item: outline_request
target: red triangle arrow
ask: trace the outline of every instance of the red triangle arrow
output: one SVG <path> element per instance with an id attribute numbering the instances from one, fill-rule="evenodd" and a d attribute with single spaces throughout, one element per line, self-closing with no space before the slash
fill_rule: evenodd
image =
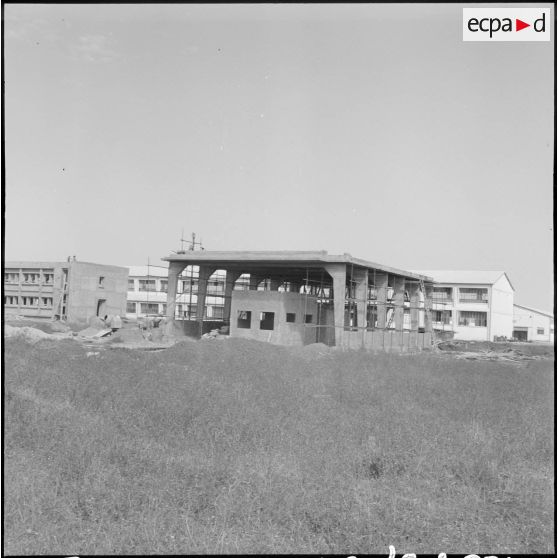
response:
<path id="1" fill-rule="evenodd" d="M 521 30 L 525 28 L 530 26 L 530 24 L 526 23 L 525 22 L 521 20 L 516 18 L 516 32 Z"/>

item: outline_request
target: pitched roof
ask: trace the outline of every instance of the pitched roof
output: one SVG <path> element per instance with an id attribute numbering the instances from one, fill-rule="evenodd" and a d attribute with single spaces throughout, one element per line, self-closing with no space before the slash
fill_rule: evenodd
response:
<path id="1" fill-rule="evenodd" d="M 435 282 L 439 283 L 460 284 L 487 284 L 492 285 L 503 275 L 505 275 L 513 290 L 511 282 L 504 271 L 498 270 L 487 271 L 481 270 L 415 270 L 415 272 L 425 275 L 433 277 Z"/>
<path id="2" fill-rule="evenodd" d="M 525 309 L 551 318 L 555 317 L 553 313 L 537 309 L 523 305 L 517 304 L 514 303 L 514 307 L 516 306 L 520 308 Z"/>

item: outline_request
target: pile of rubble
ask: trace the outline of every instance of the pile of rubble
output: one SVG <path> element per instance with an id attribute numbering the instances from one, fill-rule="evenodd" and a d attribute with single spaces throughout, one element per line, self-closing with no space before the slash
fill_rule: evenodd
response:
<path id="1" fill-rule="evenodd" d="M 214 339 L 220 340 L 229 338 L 228 332 L 229 333 L 229 326 L 223 326 L 220 328 L 212 329 L 211 331 L 202 335 L 201 338 L 203 340 L 216 340 Z"/>
<path id="2" fill-rule="evenodd" d="M 538 355 L 532 350 L 521 350 L 521 346 L 513 345 L 509 343 L 477 342 L 458 341 L 454 340 L 437 344 L 438 353 L 461 360 L 504 362 L 513 364 L 522 365 L 529 361 L 545 359 L 552 357 L 550 352 L 540 351 Z"/>

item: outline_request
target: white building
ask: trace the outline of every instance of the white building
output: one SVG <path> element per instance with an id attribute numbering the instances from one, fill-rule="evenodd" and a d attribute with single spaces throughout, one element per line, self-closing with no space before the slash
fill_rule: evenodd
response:
<path id="1" fill-rule="evenodd" d="M 514 304 L 513 329 L 513 336 L 516 340 L 525 341 L 554 342 L 554 317 L 552 313 L 539 310 L 522 305 Z"/>
<path id="2" fill-rule="evenodd" d="M 502 271 L 482 271 L 470 270 L 460 271 L 440 270 L 428 271 L 422 270 L 417 273 L 433 277 L 434 281 L 432 322 L 434 330 L 454 331 L 454 339 L 492 341 L 498 337 L 513 338 L 514 301 L 514 289 L 506 273 Z"/>
<path id="3" fill-rule="evenodd" d="M 128 266 L 129 271 L 126 316 L 130 319 L 142 318 L 148 316 L 165 316 L 167 302 L 168 268 L 161 266 Z M 175 313 L 176 319 L 197 319 L 198 266 L 188 266 L 179 277 Z M 208 281 L 203 320 L 223 320 L 225 288 L 225 272 L 216 271 Z M 236 288 L 243 288 L 242 278 L 238 282 Z"/>
<path id="4" fill-rule="evenodd" d="M 166 311 L 167 295 L 167 279 L 168 269 L 157 266 L 129 266 L 126 315 L 127 318 L 136 318 L 148 316 L 164 316 Z"/>

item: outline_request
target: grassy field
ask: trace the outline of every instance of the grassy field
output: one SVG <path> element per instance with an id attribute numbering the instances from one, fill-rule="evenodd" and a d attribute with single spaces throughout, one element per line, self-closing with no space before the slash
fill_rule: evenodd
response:
<path id="1" fill-rule="evenodd" d="M 457 361 L 432 355 L 403 356 L 327 351 L 321 356 L 317 348 L 290 349 L 241 340 L 180 343 L 164 351 L 151 353 L 114 348 L 91 356 L 75 341 L 28 343 L 11 338 L 5 342 L 5 438 L 4 550 L 6 554 L 313 553 L 388 553 L 388 545 L 394 545 L 398 553 L 491 553 L 554 552 L 554 441 L 553 361 L 532 361 L 521 367 L 502 363 Z"/>

